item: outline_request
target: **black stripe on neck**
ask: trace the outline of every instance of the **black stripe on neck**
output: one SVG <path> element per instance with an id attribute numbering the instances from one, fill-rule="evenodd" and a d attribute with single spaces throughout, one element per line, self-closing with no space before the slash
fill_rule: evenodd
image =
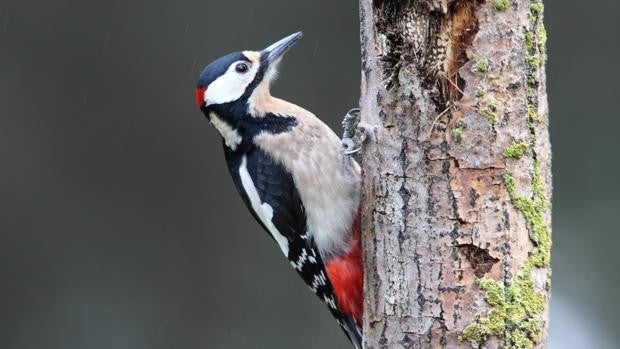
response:
<path id="1" fill-rule="evenodd" d="M 242 138 L 242 144 L 237 148 L 241 152 L 249 146 L 255 136 L 261 133 L 277 134 L 290 131 L 298 124 L 297 119 L 293 116 L 268 113 L 260 117 L 251 116 L 247 111 L 247 103 L 239 103 L 239 101 L 234 102 L 210 106 L 208 112 L 214 112 L 217 116 L 228 124 L 240 134 Z M 243 106 L 238 105 L 243 104 Z"/>

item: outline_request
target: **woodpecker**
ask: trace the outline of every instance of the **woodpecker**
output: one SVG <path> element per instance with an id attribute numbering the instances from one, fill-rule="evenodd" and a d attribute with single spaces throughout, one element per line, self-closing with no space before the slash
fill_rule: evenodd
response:
<path id="1" fill-rule="evenodd" d="M 310 288 L 325 304 L 356 348 L 361 348 L 363 270 L 361 252 L 359 207 L 360 201 L 360 168 L 334 132 L 312 113 L 292 103 L 273 97 L 270 92 L 270 83 L 276 78 L 278 65 L 284 55 L 302 36 L 302 32 L 289 35 L 260 51 L 234 52 L 221 57 L 206 66 L 200 74 L 195 93 L 197 105 L 222 137 L 225 158 L 235 186 L 252 215 L 275 241 L 284 255 Z"/>

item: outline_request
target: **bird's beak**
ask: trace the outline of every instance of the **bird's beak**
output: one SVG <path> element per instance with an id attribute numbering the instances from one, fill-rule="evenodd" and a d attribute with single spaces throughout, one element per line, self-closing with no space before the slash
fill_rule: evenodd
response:
<path id="1" fill-rule="evenodd" d="M 286 37 L 274 43 L 261 51 L 261 55 L 267 62 L 270 65 L 277 61 L 298 41 L 302 36 L 302 32 L 297 32 Z"/>

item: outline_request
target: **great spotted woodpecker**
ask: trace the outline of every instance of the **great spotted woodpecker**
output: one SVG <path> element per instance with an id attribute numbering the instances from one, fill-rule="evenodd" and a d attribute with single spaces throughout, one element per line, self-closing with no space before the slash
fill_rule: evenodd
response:
<path id="1" fill-rule="evenodd" d="M 225 158 L 234 183 L 244 202 L 254 217 L 276 242 L 293 267 L 316 295 L 322 299 L 356 348 L 361 348 L 363 268 L 361 254 L 359 204 L 360 200 L 360 168 L 333 131 L 312 113 L 294 104 L 271 96 L 270 84 L 276 75 L 278 63 L 291 46 L 303 36 L 299 32 L 282 39 L 260 51 L 234 52 L 219 58 L 206 66 L 200 75 L 195 93 L 197 105 L 223 138 Z"/>

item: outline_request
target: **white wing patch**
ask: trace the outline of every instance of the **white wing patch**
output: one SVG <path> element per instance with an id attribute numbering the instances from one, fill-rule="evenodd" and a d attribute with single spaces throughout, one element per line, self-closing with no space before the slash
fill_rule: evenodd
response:
<path id="1" fill-rule="evenodd" d="M 247 160 L 245 154 L 242 158 L 241 164 L 239 170 L 240 179 L 244 189 L 250 201 L 252 208 L 274 239 L 275 239 L 285 256 L 288 257 L 289 248 L 288 241 L 277 229 L 272 222 L 273 210 L 271 206 L 267 203 L 262 203 L 260 197 L 251 177 L 247 169 Z"/>
<path id="2" fill-rule="evenodd" d="M 219 117 L 216 113 L 212 112 L 210 114 L 210 120 L 211 124 L 215 127 L 223 138 L 226 146 L 233 150 L 236 150 L 237 146 L 242 142 L 242 137 L 236 129 L 234 129 L 227 123 L 221 119 Z"/>

